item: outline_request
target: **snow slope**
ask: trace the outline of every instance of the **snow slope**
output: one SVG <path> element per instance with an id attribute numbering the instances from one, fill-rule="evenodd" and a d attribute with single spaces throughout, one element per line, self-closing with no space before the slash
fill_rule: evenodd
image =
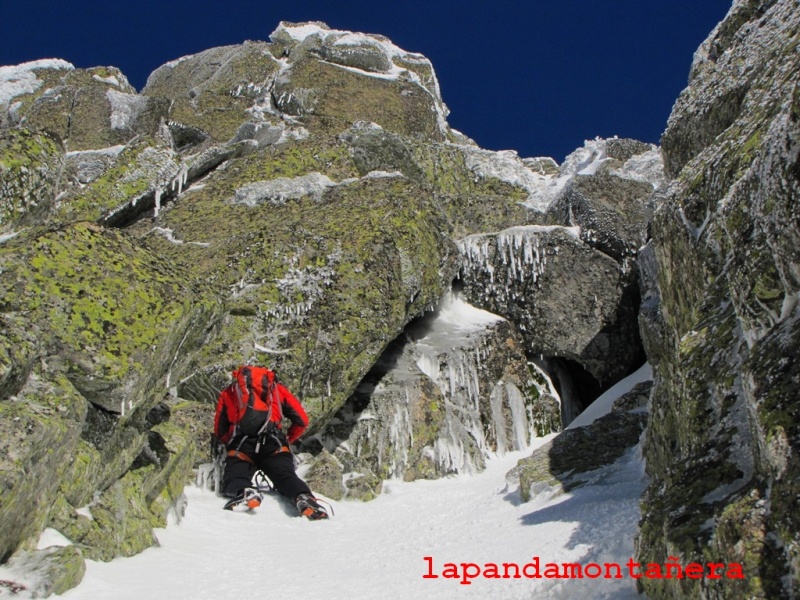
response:
<path id="1" fill-rule="evenodd" d="M 64 600 L 168 598 L 172 600 L 194 600 L 269 596 L 312 600 L 406 598 L 447 599 L 459 598 L 548 599 L 638 599 L 632 579 L 533 580 L 529 579 L 476 579 L 468 586 L 449 578 L 425 579 L 429 567 L 424 557 L 432 557 L 433 572 L 441 575 L 445 563 L 529 562 L 536 555 L 544 562 L 627 562 L 633 551 L 632 541 L 639 515 L 638 499 L 644 484 L 640 458 L 632 451 L 613 466 L 596 471 L 593 484 L 557 498 L 519 504 L 516 488 L 509 490 L 504 475 L 526 452 L 517 452 L 490 461 L 484 473 L 435 481 L 389 482 L 383 495 L 371 503 L 334 502 L 335 518 L 327 522 L 309 522 L 289 514 L 290 509 L 272 496 L 253 514 L 222 511 L 222 499 L 193 485 L 186 490 L 188 506 L 184 519 L 157 532 L 162 547 L 150 549 L 135 557 L 104 563 L 89 562 L 83 584 L 63 595 Z"/>

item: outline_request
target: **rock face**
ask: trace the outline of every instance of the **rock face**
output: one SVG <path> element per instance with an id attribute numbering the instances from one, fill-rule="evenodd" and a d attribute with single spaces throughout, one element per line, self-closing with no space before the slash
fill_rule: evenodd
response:
<path id="1" fill-rule="evenodd" d="M 68 586 L 80 577 L 83 557 L 99 560 L 133 554 L 156 542 L 152 529 L 164 524 L 167 511 L 182 511 L 182 488 L 205 457 L 214 403 L 231 370 L 246 362 L 267 363 L 303 402 L 312 419 L 306 449 L 316 454 L 307 476 L 326 495 L 368 500 L 377 495 L 385 477 L 426 478 L 481 468 L 487 455 L 524 447 L 532 437 L 562 428 L 557 388 L 529 358 L 538 353 L 566 357 L 605 385 L 640 362 L 631 249 L 641 242 L 649 216 L 645 193 L 660 178 L 660 155 L 653 147 L 628 140 L 594 140 L 558 167 L 553 160 L 485 150 L 449 127 L 433 67 L 425 57 L 400 49 L 384 37 L 334 30 L 321 23 L 281 24 L 267 41 L 215 48 L 168 63 L 153 72 L 140 95 L 115 68 L 78 69 L 58 59 L 0 68 L 0 527 L 0 560 L 28 560 L 44 527 L 57 529 L 82 551 L 63 551 L 69 573 L 53 577 Z M 456 280 L 472 303 L 497 315 L 464 308 L 479 320 L 446 321 L 453 308 L 441 305 Z M 419 325 L 438 310 L 439 318 L 424 332 Z"/>
<path id="2" fill-rule="evenodd" d="M 658 196 L 652 247 L 648 252 L 650 290 L 647 312 L 641 315 L 647 347 L 657 374 L 644 450 L 651 482 L 643 500 L 643 519 L 637 547 L 643 562 L 661 562 L 674 555 L 683 563 L 692 561 L 742 563 L 747 579 L 721 583 L 708 580 L 652 580 L 643 583 L 649 597 L 794 598 L 800 589 L 800 523 L 796 507 L 800 491 L 800 402 L 797 357 L 800 343 L 798 204 L 800 193 L 800 97 L 798 93 L 800 13 L 792 0 L 765 1 L 738 1 L 696 54 L 689 85 L 677 101 L 662 140 L 669 186 Z"/>

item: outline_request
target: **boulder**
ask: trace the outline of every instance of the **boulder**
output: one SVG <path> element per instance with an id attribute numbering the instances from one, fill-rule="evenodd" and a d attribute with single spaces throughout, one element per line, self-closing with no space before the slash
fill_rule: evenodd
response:
<path id="1" fill-rule="evenodd" d="M 45 598 L 55 595 L 61 595 L 79 584 L 83 577 L 86 567 L 80 548 L 70 545 L 66 546 L 51 546 L 40 550 L 22 551 L 17 553 L 9 559 L 6 566 L 9 571 L 15 574 L 16 581 L 11 582 L 6 580 L 0 581 L 0 587 L 8 587 L 12 595 L 24 591 L 29 598 Z"/>
<path id="2" fill-rule="evenodd" d="M 612 464 L 638 443 L 647 419 L 646 414 L 617 411 L 607 414 L 587 426 L 564 430 L 553 439 L 535 450 L 530 457 L 521 460 L 506 478 L 512 483 L 518 483 L 521 499 L 526 503 L 541 493 L 550 496 L 572 490 L 591 481 L 593 471 Z"/>
<path id="3" fill-rule="evenodd" d="M 150 100 L 164 98 L 169 101 L 169 119 L 180 148 L 185 148 L 207 141 L 226 142 L 232 139 L 243 124 L 261 120 L 253 111 L 264 105 L 269 106 L 270 91 L 280 66 L 277 60 L 270 54 L 269 45 L 263 42 L 246 42 L 240 45 L 219 47 L 169 62 L 152 73 L 142 91 L 142 96 Z"/>
<path id="4" fill-rule="evenodd" d="M 627 291 L 626 275 L 615 260 L 582 242 L 577 228 L 532 225 L 507 229 L 496 233 L 467 236 L 457 241 L 462 257 L 462 275 L 465 297 L 476 306 L 497 314 L 517 324 L 525 341 L 525 352 L 531 356 L 538 355 L 565 357 L 578 363 L 596 380 L 606 385 L 619 380 L 641 364 L 642 356 L 635 319 L 638 296 Z"/>

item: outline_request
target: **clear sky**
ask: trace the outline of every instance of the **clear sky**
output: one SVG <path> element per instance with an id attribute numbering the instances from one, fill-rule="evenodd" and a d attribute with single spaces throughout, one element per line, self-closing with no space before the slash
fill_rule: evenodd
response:
<path id="1" fill-rule="evenodd" d="M 120 0 L 55 2 L 51 0 L 0 0 L 0 66 L 42 58 L 64 58 L 79 67 L 110 65 L 119 67 L 138 90 L 142 88 L 150 72 L 169 60 L 215 46 L 267 39 L 280 21 L 322 20 L 333 28 L 382 34 L 404 49 L 427 55 L 436 69 L 445 103 L 451 109 L 449 123 L 488 150 L 516 149 L 523 156 L 551 156 L 559 162 L 586 139 L 617 135 L 657 143 L 676 97 L 686 85 L 693 52 L 728 11 L 732 0 L 497 0 L 493 1 L 463 0 L 358 0 L 343 2 L 328 0 Z"/>

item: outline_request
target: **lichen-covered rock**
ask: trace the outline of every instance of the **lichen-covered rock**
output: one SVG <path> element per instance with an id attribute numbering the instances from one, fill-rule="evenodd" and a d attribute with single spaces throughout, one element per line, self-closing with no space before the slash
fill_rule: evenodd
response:
<path id="1" fill-rule="evenodd" d="M 58 229 L 26 232 L 0 245 L 0 291 L 4 313 L 10 315 L 25 313 L 46 338 L 47 350 L 57 356 L 73 385 L 90 401 L 108 411 L 122 415 L 130 412 L 143 402 L 148 388 L 169 369 L 170 361 L 159 363 L 161 356 L 172 356 L 182 343 L 188 326 L 196 316 L 193 301 L 197 297 L 190 284 L 151 253 L 138 247 L 123 235 L 85 222 Z M 203 308 L 214 306 L 212 300 Z"/>
<path id="2" fill-rule="evenodd" d="M 340 500 L 344 497 L 346 490 L 343 481 L 343 472 L 342 467 L 333 455 L 323 449 L 314 459 L 309 469 L 304 476 L 305 481 L 313 491 L 333 500 Z"/>
<path id="3" fill-rule="evenodd" d="M 470 147 L 429 142 L 391 132 L 373 123 L 359 122 L 338 137 L 349 146 L 356 167 L 362 175 L 375 171 L 400 172 L 422 186 L 431 189 L 450 223 L 454 237 L 462 237 L 472 233 L 501 230 L 512 225 L 532 224 L 544 220 L 542 213 L 524 204 L 531 191 L 520 183 L 528 174 L 529 184 L 534 185 L 535 177 L 519 159 L 507 158 L 504 162 L 517 166 L 517 177 L 507 176 L 498 169 L 483 168 L 486 162 L 497 158 L 500 153 L 481 151 L 480 157 L 484 163 L 474 157 L 479 151 Z"/>
<path id="4" fill-rule="evenodd" d="M 795 2 L 782 0 L 765 2 L 739 1 L 696 54 L 689 85 L 676 103 L 663 139 L 665 166 L 673 181 L 661 196 L 653 227 L 660 318 L 644 330 L 657 367 L 645 451 L 651 483 L 643 499 L 643 520 L 638 542 L 640 560 L 656 563 L 677 555 L 682 562 L 711 560 L 742 563 L 746 578 L 733 584 L 693 580 L 643 581 L 648 597 L 778 598 L 795 596 L 800 588 L 800 525 L 795 508 L 800 457 L 798 372 L 794 358 L 800 350 L 798 203 L 800 195 L 800 112 L 798 40 L 800 17 Z"/>
<path id="5" fill-rule="evenodd" d="M 30 106 L 36 99 L 54 86 L 59 85 L 68 74 L 76 69 L 73 64 L 59 59 L 46 59 L 29 62 L 14 66 L 6 66 L 0 67 L 0 127 L 4 128 L 16 125 Z"/>
<path id="6" fill-rule="evenodd" d="M 61 198 L 53 219 L 58 222 L 71 222 L 83 220 L 111 220 L 124 212 L 157 210 L 162 196 L 178 178 L 183 176 L 181 158 L 170 148 L 153 139 L 144 138 L 119 150 L 113 157 L 111 164 L 84 184 L 75 186 Z M 95 152 L 88 156 L 96 156 Z"/>
<path id="7" fill-rule="evenodd" d="M 7 116 L 0 123 L 7 125 L 17 124 L 34 132 L 42 131 L 59 139 L 69 151 L 77 151 L 103 148 L 126 143 L 137 135 L 153 135 L 167 114 L 168 102 L 164 99 L 156 99 L 140 96 L 118 69 L 111 67 L 96 67 L 89 69 L 76 69 L 63 61 L 37 61 L 14 67 L 3 67 L 12 70 L 18 78 L 17 89 L 10 93 L 0 74 L 0 91 L 4 88 L 6 93 L 0 92 L 0 111 L 3 105 L 2 100 L 5 95 L 11 95 Z M 29 84 L 20 88 L 20 80 Z"/>
<path id="8" fill-rule="evenodd" d="M 252 120 L 259 120 L 253 110 L 265 105 L 269 107 L 271 87 L 281 64 L 270 54 L 268 44 L 261 42 L 247 42 L 242 45 L 219 47 L 173 61 L 159 68 L 151 74 L 142 92 L 143 96 L 150 98 L 165 98 L 170 100 L 169 120 L 182 126 L 195 128 L 199 133 L 201 143 L 206 138 L 218 142 L 226 142 L 232 139 L 242 125 Z"/>
<path id="9" fill-rule="evenodd" d="M 17 575 L 20 580 L 15 582 L 22 587 L 28 597 L 35 598 L 46 598 L 52 595 L 61 595 L 79 584 L 83 577 L 86 567 L 83 555 L 79 547 L 71 546 L 53 546 L 40 550 L 19 552 L 10 558 L 7 564 L 9 569 Z"/>
<path id="10" fill-rule="evenodd" d="M 311 132 L 339 133 L 359 121 L 373 122 L 390 131 L 434 141 L 442 141 L 447 138 L 446 109 L 441 99 L 435 74 L 429 61 L 421 55 L 404 51 L 382 36 L 358 34 L 331 29 L 320 23 L 282 23 L 271 37 L 284 62 L 272 90 L 275 106 L 284 113 L 299 118 Z"/>
<path id="11" fill-rule="evenodd" d="M 0 291 L 5 326 L 3 341 L 6 377 L 0 405 L 3 440 L 9 445 L 4 457 L 0 514 L 4 532 L 0 553 L 6 554 L 40 531 L 51 517 L 50 500 L 60 494 L 74 508 L 86 505 L 97 491 L 109 490 L 124 473 L 140 473 L 148 466 L 153 472 L 132 488 L 134 497 L 144 491 L 142 501 L 150 512 L 134 511 L 136 518 L 112 537 L 103 527 L 116 527 L 113 516 L 104 524 L 95 519 L 95 539 L 88 532 L 84 547 L 91 557 L 108 538 L 117 542 L 106 558 L 125 548 L 141 550 L 154 524 L 163 522 L 163 515 L 184 485 L 194 463 L 193 449 L 171 449 L 165 425 L 149 427 L 146 419 L 156 399 L 156 389 L 173 375 L 178 377 L 185 362 L 182 352 L 190 352 L 203 337 L 218 308 L 216 302 L 125 236 L 91 224 L 81 223 L 56 229 L 26 231 L 0 245 Z M 162 450 L 162 459 L 175 454 L 168 465 L 152 459 L 155 444 Z M 24 342 L 23 351 L 10 351 L 16 339 Z M 138 530 L 139 542 L 131 539 Z"/>
<path id="12" fill-rule="evenodd" d="M 15 551 L 20 544 L 38 536 L 47 523 L 51 502 L 63 477 L 67 474 L 70 458 L 78 443 L 88 404 L 62 374 L 48 382 L 48 374 L 38 368 L 27 377 L 25 384 L 12 395 L 0 399 L 0 528 L 4 532 L 0 541 L 0 556 L 6 556 Z"/>
<path id="13" fill-rule="evenodd" d="M 389 341 L 399 333 L 405 324 L 437 301 L 454 275 L 453 246 L 442 232 L 444 226 L 430 196 L 402 176 L 377 173 L 358 178 L 344 145 L 326 146 L 305 141 L 264 149 L 210 175 L 202 189 L 190 190 L 157 220 L 158 230 L 140 228 L 147 246 L 199 278 L 208 281 L 229 301 L 229 311 L 215 339 L 198 358 L 198 370 L 216 364 L 218 386 L 234 366 L 254 360 L 267 360 L 295 394 L 302 398 L 317 426 L 335 413 Z M 264 359 L 256 358 L 263 348 L 269 353 Z"/>
<path id="14" fill-rule="evenodd" d="M 590 481 L 592 471 L 611 464 L 638 443 L 646 422 L 646 415 L 623 412 L 612 412 L 598 419 L 588 426 L 566 429 L 552 440 L 535 450 L 530 457 L 521 460 L 507 476 L 510 481 L 519 482 L 519 492 L 522 500 L 526 502 L 539 493 L 554 494 L 569 491 Z"/>
<path id="15" fill-rule="evenodd" d="M 19 227 L 40 222 L 48 213 L 55 199 L 60 174 L 63 164 L 61 149 L 54 139 L 43 134 L 35 134 L 23 129 L 0 132 L 0 233 L 9 233 Z"/>
<path id="16" fill-rule="evenodd" d="M 524 338 L 527 354 L 566 357 L 579 363 L 599 382 L 611 383 L 620 379 L 641 363 L 642 355 L 635 323 L 637 293 L 634 297 L 627 286 L 625 273 L 615 260 L 583 243 L 578 237 L 577 228 L 532 225 L 512 228 L 496 233 L 467 236 L 457 242 L 463 256 L 462 271 L 465 295 L 470 302 L 517 324 Z"/>

